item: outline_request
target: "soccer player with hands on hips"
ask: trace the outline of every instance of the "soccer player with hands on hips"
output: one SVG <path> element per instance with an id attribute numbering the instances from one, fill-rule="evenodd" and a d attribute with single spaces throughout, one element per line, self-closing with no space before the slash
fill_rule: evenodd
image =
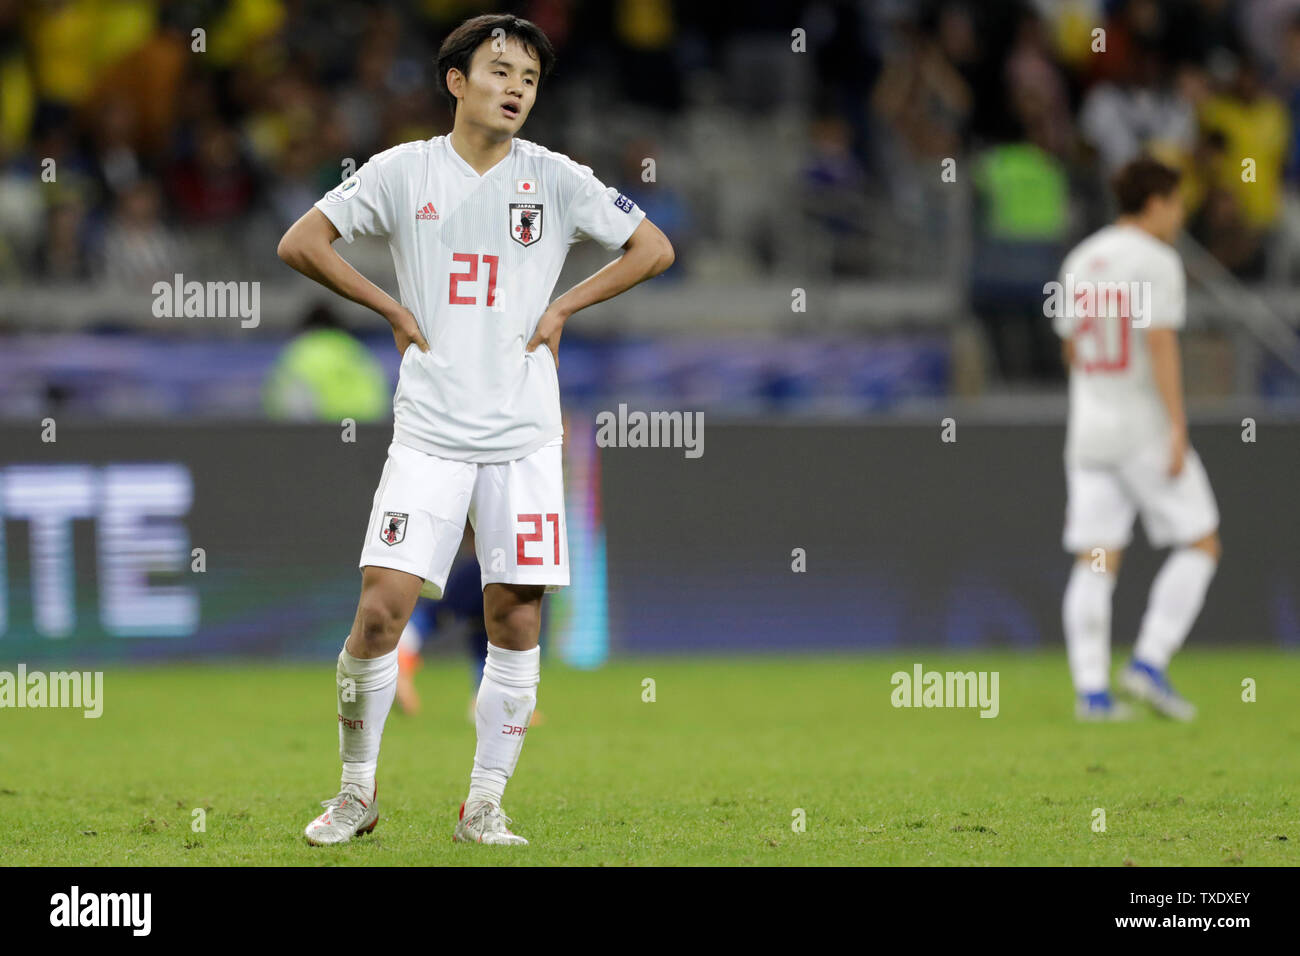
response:
<path id="1" fill-rule="evenodd" d="M 1166 671 L 1198 616 L 1220 556 L 1218 508 L 1204 467 L 1188 441 L 1177 334 L 1185 323 L 1185 278 L 1181 258 L 1172 246 L 1185 219 L 1177 172 L 1153 159 L 1140 156 L 1118 171 L 1112 183 L 1121 213 L 1115 222 L 1088 237 L 1066 257 L 1061 270 L 1061 296 L 1053 318 L 1071 376 L 1065 462 L 1068 495 L 1063 544 L 1076 558 L 1064 596 L 1062 616 L 1078 717 L 1088 721 L 1131 717 L 1133 709 L 1110 694 L 1110 633 L 1112 596 L 1123 552 L 1139 513 L 1151 546 L 1172 549 L 1153 582 L 1132 658 L 1119 677 L 1121 690 L 1167 717 L 1190 721 L 1196 709 L 1171 686 Z"/>
<path id="2" fill-rule="evenodd" d="M 475 532 L 489 645 L 476 707 L 477 744 L 468 790 L 452 835 L 456 841 L 524 845 L 501 808 L 504 789 L 517 763 L 537 700 L 542 594 L 569 584 L 561 452 L 563 439 L 558 380 L 558 343 L 568 317 L 664 271 L 674 262 L 671 244 L 635 204 L 566 156 L 517 137 L 555 60 L 549 40 L 533 23 L 507 15 L 486 15 L 467 20 L 446 38 L 437 56 L 437 81 L 455 110 L 451 134 L 395 146 L 374 156 L 351 177 L 329 192 L 285 233 L 277 252 L 291 268 L 388 319 L 402 360 L 394 400 L 394 434 L 374 498 L 360 559 L 362 586 L 356 614 L 337 664 L 338 720 L 342 771 L 340 791 L 305 829 L 311 844 L 337 844 L 373 830 L 378 820 L 376 770 L 383 729 L 396 692 L 399 638 L 419 596 L 440 597 L 468 519 Z M 385 236 L 394 259 L 401 302 L 362 277 L 332 248 L 335 240 L 361 235 Z M 589 237 L 622 255 L 553 301 L 549 299 L 571 244 Z"/>

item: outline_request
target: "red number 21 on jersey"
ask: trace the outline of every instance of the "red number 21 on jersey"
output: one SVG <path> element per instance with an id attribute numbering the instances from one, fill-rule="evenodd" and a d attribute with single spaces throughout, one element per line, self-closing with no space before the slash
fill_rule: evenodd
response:
<path id="1" fill-rule="evenodd" d="M 452 273 L 449 278 L 449 305 L 477 305 L 478 301 L 475 294 L 463 295 L 459 294 L 458 287 L 461 282 L 472 283 L 478 281 L 479 258 L 488 266 L 487 306 L 496 305 L 497 276 L 499 256 L 485 254 L 481 256 L 474 254 L 457 253 L 452 256 L 453 262 L 462 262 L 468 266 L 468 271 Z"/>

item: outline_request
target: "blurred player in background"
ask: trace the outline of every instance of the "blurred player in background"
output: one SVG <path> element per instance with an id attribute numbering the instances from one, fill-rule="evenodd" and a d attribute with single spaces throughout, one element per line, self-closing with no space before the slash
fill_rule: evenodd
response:
<path id="1" fill-rule="evenodd" d="M 474 692 L 482 681 L 487 650 L 487 628 L 482 607 L 482 572 L 474 555 L 474 529 L 467 521 L 460 542 L 460 548 L 447 574 L 447 583 L 437 601 L 422 596 L 416 604 L 398 642 L 398 686 L 396 690 L 396 703 L 403 714 L 420 714 L 420 696 L 415 687 L 415 675 L 421 664 L 420 653 L 426 641 L 436 633 L 463 632 Z M 469 719 L 474 720 L 473 692 L 469 704 Z"/>
<path id="2" fill-rule="evenodd" d="M 463 637 L 470 664 L 472 690 L 467 717 L 472 724 L 475 720 L 477 691 L 482 681 L 488 643 L 487 631 L 483 616 L 481 571 L 476 557 L 473 528 L 466 524 L 461 546 L 448 577 L 442 598 L 436 601 L 423 598 L 419 600 L 398 642 L 398 677 L 395 701 L 404 713 L 414 715 L 420 713 L 421 705 L 414 678 L 422 662 L 421 651 L 426 641 L 437 632 Z M 536 726 L 544 721 L 540 709 L 534 709 L 530 726 Z"/>
<path id="3" fill-rule="evenodd" d="M 555 59 L 548 39 L 533 23 L 508 15 L 483 15 L 467 21 L 446 37 L 437 58 L 437 81 L 454 108 L 451 134 L 399 145 L 375 156 L 288 229 L 277 251 L 292 268 L 388 319 L 402 360 L 394 403 L 394 439 L 375 495 L 360 561 L 364 576 L 358 610 L 337 665 L 341 790 L 306 828 L 308 842 L 333 845 L 373 830 L 378 818 L 375 777 L 383 728 L 397 689 L 399 639 L 419 596 L 441 597 L 468 518 L 475 530 L 489 645 L 476 707 L 477 750 L 453 839 L 472 843 L 527 844 L 510 830 L 501 803 L 535 708 L 540 672 L 538 643 L 543 593 L 569 583 L 561 451 L 563 436 L 558 383 L 558 342 L 567 317 L 664 271 L 673 261 L 672 245 L 636 205 L 564 155 L 516 138 Z M 357 273 L 332 247 L 338 237 L 386 236 L 395 261 L 402 303 Z M 549 303 L 571 243 L 590 237 L 622 256 Z"/>
<path id="4" fill-rule="evenodd" d="M 488 641 L 483 615 L 481 573 L 474 551 L 473 529 L 467 523 L 460 549 L 449 573 L 442 597 L 435 601 L 424 597 L 418 601 L 401 635 L 398 646 L 398 678 L 395 701 L 404 714 L 419 714 L 421 706 L 414 678 L 422 663 L 421 652 L 426 641 L 437 634 L 463 634 L 470 665 L 472 686 L 469 719 L 474 721 L 474 698 L 482 679 Z"/>
<path id="5" fill-rule="evenodd" d="M 1220 555 L 1218 508 L 1201 460 L 1188 443 L 1177 332 L 1185 325 L 1185 278 L 1181 258 L 1172 246 L 1185 218 L 1177 171 L 1144 156 L 1125 165 L 1112 181 L 1121 214 L 1115 222 L 1088 237 L 1065 258 L 1061 274 L 1062 298 L 1053 318 L 1070 372 L 1070 405 L 1065 456 L 1068 498 L 1063 546 L 1077 556 L 1063 600 L 1063 623 L 1079 718 L 1103 720 L 1130 717 L 1131 709 L 1112 698 L 1109 690 L 1111 602 L 1117 573 L 1138 512 L 1152 547 L 1173 549 L 1154 580 L 1132 658 L 1120 677 L 1120 688 L 1167 716 L 1190 721 L 1196 709 L 1175 691 L 1165 673 L 1199 613 Z"/>

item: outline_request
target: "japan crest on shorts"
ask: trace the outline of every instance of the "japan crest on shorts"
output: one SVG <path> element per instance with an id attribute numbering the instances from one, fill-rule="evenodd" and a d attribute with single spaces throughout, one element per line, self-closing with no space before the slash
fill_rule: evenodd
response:
<path id="1" fill-rule="evenodd" d="M 510 234 L 512 239 L 523 246 L 528 246 L 539 240 L 542 236 L 543 208 L 541 204 L 521 203 L 510 203 L 509 208 L 509 214 Z"/>
<path id="2" fill-rule="evenodd" d="M 409 517 L 408 513 L 386 512 L 383 516 L 380 528 L 380 537 L 383 542 L 390 546 L 400 543 L 404 538 Z"/>

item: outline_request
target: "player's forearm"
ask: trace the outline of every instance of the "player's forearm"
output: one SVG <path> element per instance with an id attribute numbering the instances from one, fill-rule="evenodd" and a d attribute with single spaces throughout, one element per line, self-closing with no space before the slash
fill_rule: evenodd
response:
<path id="1" fill-rule="evenodd" d="M 644 220 L 621 256 L 567 291 L 553 302 L 549 307 L 567 317 L 587 307 L 621 294 L 639 283 L 662 273 L 674 262 L 675 255 L 670 243 L 656 227 Z"/>
<path id="2" fill-rule="evenodd" d="M 400 312 L 401 306 L 387 293 L 362 275 L 339 255 L 332 245 L 332 237 L 324 232 L 319 221 L 308 220 L 314 213 L 322 219 L 326 218 L 318 210 L 313 209 L 289 229 L 281 240 L 277 250 L 279 257 L 292 268 L 337 294 L 372 310 L 391 321 Z"/>
<path id="3" fill-rule="evenodd" d="M 1173 331 L 1161 329 L 1149 332 L 1149 348 L 1151 356 L 1153 378 L 1172 427 L 1176 430 L 1185 431 L 1187 427 L 1181 377 L 1181 365 L 1176 335 Z"/>

